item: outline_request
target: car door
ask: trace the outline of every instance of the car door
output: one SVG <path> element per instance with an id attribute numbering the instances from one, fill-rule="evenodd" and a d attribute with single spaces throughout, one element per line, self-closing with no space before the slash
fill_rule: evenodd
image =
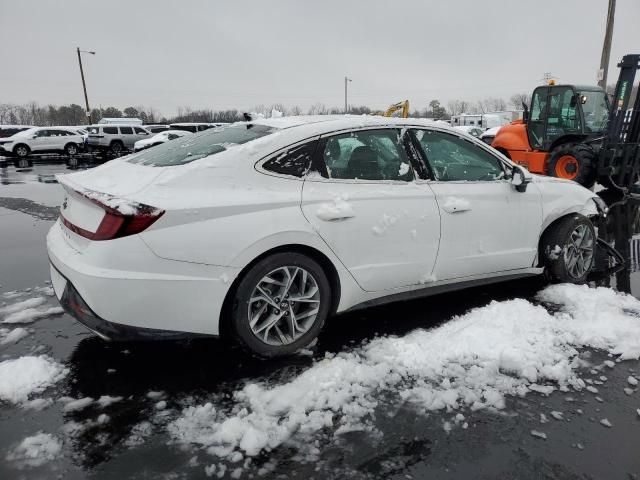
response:
<path id="1" fill-rule="evenodd" d="M 43 151 L 49 149 L 49 145 L 51 141 L 50 130 L 46 129 L 41 129 L 34 133 L 33 138 L 29 138 L 29 146 L 32 151 Z"/>
<path id="2" fill-rule="evenodd" d="M 321 139 L 315 159 L 320 174 L 313 172 L 305 177 L 302 195 L 302 209 L 306 218 L 353 276 L 362 289 L 369 291 L 379 291 L 430 282 L 437 254 L 440 236 L 440 218 L 434 194 L 429 186 L 415 182 L 414 166 L 406 150 L 405 138 L 398 129 L 378 128 L 352 131 L 329 135 Z"/>
<path id="3" fill-rule="evenodd" d="M 66 143 L 75 141 L 71 137 L 70 133 L 64 130 L 54 129 L 50 129 L 49 132 L 50 132 L 49 141 L 47 149 L 50 150 L 60 151 L 63 150 Z"/>
<path id="4" fill-rule="evenodd" d="M 525 192 L 517 192 L 508 179 L 510 174 L 508 165 L 482 145 L 456 134 L 428 129 L 416 129 L 411 132 L 435 179 L 429 183 L 436 196 L 441 216 L 441 244 L 433 276 L 440 281 L 531 267 L 536 257 L 542 222 L 542 204 L 541 195 L 535 184 L 530 184 Z"/>
<path id="5" fill-rule="evenodd" d="M 120 136 L 124 145 L 128 149 L 133 149 L 133 146 L 136 140 L 136 136 L 134 134 L 133 127 L 127 126 L 120 126 L 119 128 L 120 132 Z"/>

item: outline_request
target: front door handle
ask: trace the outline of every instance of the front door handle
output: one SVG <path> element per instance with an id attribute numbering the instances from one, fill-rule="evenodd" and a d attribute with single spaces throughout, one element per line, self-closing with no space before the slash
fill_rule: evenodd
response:
<path id="1" fill-rule="evenodd" d="M 456 213 L 468 211 L 472 210 L 471 203 L 467 200 L 460 197 L 445 197 L 442 207 L 443 210 L 448 213 Z"/>

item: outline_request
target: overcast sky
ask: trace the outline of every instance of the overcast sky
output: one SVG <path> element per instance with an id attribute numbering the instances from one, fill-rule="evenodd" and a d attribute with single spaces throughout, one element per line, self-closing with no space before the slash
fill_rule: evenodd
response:
<path id="1" fill-rule="evenodd" d="M 476 100 L 491 96 L 509 97 L 512 93 L 530 91 L 547 71 L 566 83 L 595 84 L 600 59 L 608 0 L 458 0 L 454 1 L 302 0 L 264 1 L 192 0 L 114 0 L 92 1 L 0 0 L 0 102 L 20 103 L 33 100 L 42 104 L 84 103 L 75 47 L 98 52 L 83 57 L 91 107 L 141 105 L 154 107 L 167 116 L 174 114 L 179 106 L 219 109 L 234 108 L 245 110 L 257 104 L 281 103 L 305 108 L 318 101 L 330 106 L 343 106 L 345 74 L 354 80 L 349 86 L 349 103 L 381 108 L 407 97 L 413 108 L 423 108 L 434 97 L 444 103 L 453 98 Z M 616 63 L 624 53 L 640 53 L 640 0 L 618 0 L 609 78 L 611 84 L 617 77 Z"/>

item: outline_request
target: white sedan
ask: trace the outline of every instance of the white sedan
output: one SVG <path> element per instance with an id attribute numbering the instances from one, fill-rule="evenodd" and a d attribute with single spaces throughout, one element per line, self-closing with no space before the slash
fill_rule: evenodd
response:
<path id="1" fill-rule="evenodd" d="M 134 145 L 134 152 L 136 152 L 180 138 L 187 135 L 191 135 L 191 132 L 180 130 L 165 130 L 151 137 L 136 141 Z"/>
<path id="2" fill-rule="evenodd" d="M 266 357 L 291 354 L 314 340 L 329 315 L 366 306 L 548 272 L 558 280 L 583 283 L 593 264 L 596 237 L 592 220 L 605 210 L 595 194 L 575 183 L 555 178 L 534 176 L 483 143 L 453 129 L 417 119 L 350 116 L 318 116 L 254 120 L 198 133 L 113 161 L 94 169 L 58 177 L 66 192 L 59 219 L 46 237 L 54 290 L 64 309 L 104 339 L 166 338 L 199 335 L 231 337 L 252 353 Z"/>

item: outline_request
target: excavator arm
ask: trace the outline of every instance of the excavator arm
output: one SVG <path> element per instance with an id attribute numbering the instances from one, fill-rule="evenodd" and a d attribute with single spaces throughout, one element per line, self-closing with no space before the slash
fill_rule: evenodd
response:
<path id="1" fill-rule="evenodd" d="M 382 115 L 386 117 L 391 117 L 397 111 L 401 110 L 401 118 L 409 118 L 409 100 L 404 101 L 400 102 L 390 105 L 389 107 Z"/>

